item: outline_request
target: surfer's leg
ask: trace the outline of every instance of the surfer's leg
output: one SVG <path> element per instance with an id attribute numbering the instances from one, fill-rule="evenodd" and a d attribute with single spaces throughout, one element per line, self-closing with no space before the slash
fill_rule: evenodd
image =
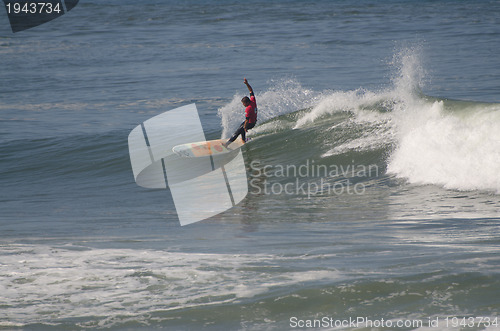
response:
<path id="1" fill-rule="evenodd" d="M 241 138 L 244 144 L 246 141 L 246 132 L 244 128 L 242 128 L 241 133 Z"/>
<path id="2" fill-rule="evenodd" d="M 246 143 L 247 139 L 246 141 L 246 132 L 243 128 L 242 133 L 242 137 L 243 143 Z M 255 123 L 251 123 L 247 125 L 247 130 L 248 130 L 252 129 L 255 125 Z"/>
<path id="3" fill-rule="evenodd" d="M 254 128 L 254 127 L 256 123 L 249 123 L 247 126 L 247 130 L 249 130 L 253 128 Z"/>
<path id="4" fill-rule="evenodd" d="M 243 127 L 244 127 L 244 121 L 240 126 L 234 133 L 232 137 L 225 143 L 223 144 L 227 147 L 230 144 L 235 141 L 240 134 L 244 136 L 245 135 L 245 131 Z"/>

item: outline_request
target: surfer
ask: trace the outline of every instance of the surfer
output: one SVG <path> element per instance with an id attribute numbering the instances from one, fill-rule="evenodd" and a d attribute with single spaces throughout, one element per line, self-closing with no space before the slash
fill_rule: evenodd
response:
<path id="1" fill-rule="evenodd" d="M 241 102 L 245 108 L 245 120 L 234 133 L 232 137 L 226 142 L 223 144 L 227 149 L 227 146 L 237 139 L 240 134 L 244 144 L 246 141 L 246 132 L 254 127 L 256 123 L 257 119 L 257 108 L 256 99 L 252 88 L 248 82 L 246 78 L 244 78 L 244 83 L 247 87 L 250 93 L 250 97 L 246 96 L 242 98 Z"/>

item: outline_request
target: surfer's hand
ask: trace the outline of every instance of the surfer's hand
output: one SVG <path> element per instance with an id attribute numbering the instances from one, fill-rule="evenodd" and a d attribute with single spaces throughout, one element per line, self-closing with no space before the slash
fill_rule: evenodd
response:
<path id="1" fill-rule="evenodd" d="M 246 78 L 244 78 L 244 84 L 247 85 L 248 85 L 248 82 Z"/>

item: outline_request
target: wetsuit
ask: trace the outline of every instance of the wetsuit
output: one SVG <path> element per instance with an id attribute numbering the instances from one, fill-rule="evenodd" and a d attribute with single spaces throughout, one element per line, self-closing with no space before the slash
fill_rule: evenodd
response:
<path id="1" fill-rule="evenodd" d="M 250 105 L 245 108 L 245 117 L 248 122 L 247 126 L 247 130 L 251 129 L 255 126 L 257 119 L 257 108 L 256 99 L 253 93 L 250 93 Z M 244 121 L 235 132 L 232 137 L 231 137 L 227 143 L 228 144 L 229 144 L 236 140 L 240 134 L 244 142 L 246 141 L 246 134 L 244 126 L 245 122 L 246 121 Z"/>

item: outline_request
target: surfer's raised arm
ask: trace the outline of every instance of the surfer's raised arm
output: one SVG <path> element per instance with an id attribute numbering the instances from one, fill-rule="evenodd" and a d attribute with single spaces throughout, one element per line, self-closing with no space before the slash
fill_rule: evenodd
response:
<path id="1" fill-rule="evenodd" d="M 254 93 L 252 88 L 248 82 L 246 78 L 244 78 L 244 83 L 247 87 L 250 93 L 250 96 L 254 96 Z"/>

